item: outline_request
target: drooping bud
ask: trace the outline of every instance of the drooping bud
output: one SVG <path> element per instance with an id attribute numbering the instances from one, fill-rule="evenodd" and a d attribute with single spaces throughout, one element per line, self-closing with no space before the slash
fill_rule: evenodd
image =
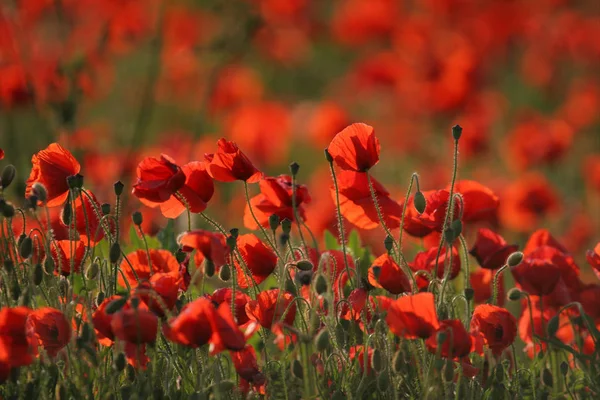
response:
<path id="1" fill-rule="evenodd" d="M 113 314 L 119 311 L 126 304 L 128 300 L 128 296 L 123 296 L 119 298 L 114 300 L 107 304 L 106 308 L 105 309 L 105 313 L 109 315 Z"/>
<path id="2" fill-rule="evenodd" d="M 301 260 L 296 262 L 296 266 L 299 270 L 304 271 L 312 271 L 314 267 L 311 261 L 307 260 Z"/>
<path id="3" fill-rule="evenodd" d="M 325 150 L 324 148 L 325 157 L 327 161 L 327 162 L 331 163 L 333 162 L 333 158 L 329 152 L 327 148 Z"/>
<path id="4" fill-rule="evenodd" d="M 132 214 L 132 219 L 133 223 L 137 226 L 141 226 L 143 222 L 143 217 L 141 212 L 137 211 Z"/>
<path id="5" fill-rule="evenodd" d="M 279 216 L 275 214 L 271 214 L 269 217 L 269 226 L 272 231 L 276 231 L 279 225 L 280 221 L 280 220 Z"/>
<path id="6" fill-rule="evenodd" d="M 229 266 L 230 265 L 223 265 L 220 270 L 219 273 L 219 277 L 222 281 L 226 282 L 227 280 L 228 282 L 231 277 L 231 270 Z"/>
<path id="7" fill-rule="evenodd" d="M 47 274 L 52 274 L 54 273 L 55 265 L 54 261 L 52 257 L 46 257 L 45 261 L 44 262 L 44 269 Z"/>
<path id="8" fill-rule="evenodd" d="M 330 348 L 330 338 L 328 330 L 324 327 L 317 335 L 315 339 L 315 344 L 317 351 L 322 352 Z"/>
<path id="9" fill-rule="evenodd" d="M 281 221 L 281 225 L 283 233 L 289 235 L 291 231 L 292 225 L 292 221 L 286 218 Z"/>
<path id="10" fill-rule="evenodd" d="M 426 201 L 425 197 L 421 191 L 417 191 L 414 196 L 414 206 L 418 213 L 421 214 L 425 211 L 426 207 Z"/>
<path id="11" fill-rule="evenodd" d="M 379 349 L 374 349 L 372 353 L 370 363 L 371 361 L 371 366 L 375 372 L 381 372 L 384 366 L 383 359 L 381 352 Z"/>
<path id="12" fill-rule="evenodd" d="M 104 292 L 100 291 L 96 297 L 96 305 L 100 306 L 99 305 L 104 301 L 105 297 L 105 296 Z"/>
<path id="13" fill-rule="evenodd" d="M 42 282 L 44 273 L 42 265 L 38 263 L 34 266 L 33 275 L 33 281 L 34 285 L 39 286 Z"/>
<path id="14" fill-rule="evenodd" d="M 524 256 L 522 252 L 512 252 L 507 259 L 507 263 L 509 267 L 515 267 L 519 265 L 523 259 Z"/>
<path id="15" fill-rule="evenodd" d="M 214 275 L 215 271 L 215 265 L 211 260 L 207 259 L 205 259 L 204 266 L 204 272 L 206 276 L 211 277 Z"/>
<path id="16" fill-rule="evenodd" d="M 473 288 L 469 287 L 464 289 L 464 294 L 467 301 L 471 301 L 474 297 L 475 292 Z"/>
<path id="17" fill-rule="evenodd" d="M 393 248 L 394 240 L 390 235 L 387 235 L 384 240 L 384 245 L 388 253 L 390 253 L 391 252 Z"/>
<path id="18" fill-rule="evenodd" d="M 299 360 L 295 359 L 294 359 L 291 364 L 291 369 L 292 375 L 301 380 L 303 379 L 303 368 Z"/>
<path id="19" fill-rule="evenodd" d="M 522 296 L 522 292 L 517 288 L 511 288 L 507 294 L 507 298 L 511 301 L 516 301 L 520 300 Z"/>
<path id="20" fill-rule="evenodd" d="M 47 191 L 44 185 L 38 182 L 35 182 L 32 186 L 32 192 L 37 198 L 41 203 L 45 203 L 47 200 Z"/>
<path id="21" fill-rule="evenodd" d="M 16 175 L 16 169 L 13 164 L 9 164 L 4 167 L 0 176 L 0 185 L 2 189 L 6 189 L 12 182 L 14 179 Z"/>
<path id="22" fill-rule="evenodd" d="M 559 326 L 559 320 L 557 315 L 555 315 L 548 321 L 547 328 L 547 332 L 549 336 L 550 337 L 554 337 L 556 334 L 558 330 Z"/>
<path id="23" fill-rule="evenodd" d="M 459 125 L 457 124 L 452 127 L 452 135 L 455 141 L 458 141 L 460 138 L 462 134 L 463 128 Z"/>
<path id="24" fill-rule="evenodd" d="M 26 236 L 21 242 L 19 247 L 19 251 L 20 255 L 23 259 L 27 259 L 31 256 L 33 249 L 33 243 L 32 239 L 28 236 Z"/>
<path id="25" fill-rule="evenodd" d="M 70 286 L 69 282 L 67 279 L 61 278 L 58 283 L 58 291 L 60 295 L 60 296 L 65 297 L 69 294 L 68 293 Z"/>
<path id="26" fill-rule="evenodd" d="M 119 260 L 121 256 L 121 249 L 120 244 L 116 242 L 111 245 L 109 252 L 109 259 L 111 264 L 116 264 Z"/>
<path id="27" fill-rule="evenodd" d="M 328 288 L 328 286 L 326 278 L 321 274 L 319 274 L 316 279 L 315 284 L 315 291 L 320 295 L 326 292 Z"/>
<path id="28" fill-rule="evenodd" d="M 297 294 L 297 290 L 295 285 L 294 284 L 293 280 L 288 278 L 288 279 L 285 280 L 284 288 L 285 290 L 286 291 L 290 293 L 295 297 Z"/>
<path id="29" fill-rule="evenodd" d="M 2 205 L 2 215 L 6 218 L 10 218 L 14 217 L 15 213 L 15 210 L 13 206 L 9 202 L 5 202 L 3 201 L 1 205 Z"/>
<path id="30" fill-rule="evenodd" d="M 549 387 L 553 387 L 553 377 L 552 373 L 548 368 L 544 368 L 543 372 L 542 373 L 542 381 L 544 384 L 545 385 Z"/>
<path id="31" fill-rule="evenodd" d="M 87 267 L 86 275 L 89 280 L 94 280 L 98 275 L 99 271 L 99 267 L 98 263 L 94 262 L 93 263 L 92 262 L 88 268 Z"/>

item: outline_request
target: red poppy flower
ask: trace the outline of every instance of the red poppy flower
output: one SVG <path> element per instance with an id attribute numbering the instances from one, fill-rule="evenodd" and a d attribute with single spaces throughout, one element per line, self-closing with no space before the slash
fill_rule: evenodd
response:
<path id="1" fill-rule="evenodd" d="M 81 241 L 59 240 L 57 241 L 53 241 L 50 245 L 51 254 L 55 267 L 55 273 L 65 276 L 69 276 L 72 270 L 74 273 L 80 272 L 82 264 L 86 251 L 86 244 Z"/>
<path id="2" fill-rule="evenodd" d="M 137 179 L 133 187 L 132 194 L 141 199 L 147 200 L 153 203 L 161 203 L 165 202 L 180 189 L 184 186 L 186 180 L 186 176 L 182 169 L 175 162 L 172 158 L 165 154 L 161 154 L 160 159 L 148 157 L 141 161 L 137 168 Z"/>
<path id="3" fill-rule="evenodd" d="M 137 369 L 139 368 L 146 369 L 147 365 L 150 360 L 146 353 L 146 345 L 142 344 L 138 344 L 126 342 L 124 347 L 124 351 L 128 364 Z"/>
<path id="4" fill-rule="evenodd" d="M 181 170 L 185 176 L 185 180 L 183 185 L 165 201 L 155 202 L 145 198 L 139 198 L 143 203 L 150 207 L 155 207 L 159 206 L 162 213 L 166 218 L 178 218 L 188 207 L 190 212 L 195 213 L 199 213 L 205 210 L 208 202 L 212 197 L 214 193 L 214 185 L 213 181 L 206 170 L 206 166 L 204 162 L 190 162 L 182 167 Z"/>
<path id="5" fill-rule="evenodd" d="M 409 279 L 403 271 L 393 259 L 386 253 L 374 260 L 369 270 L 368 278 L 371 285 L 375 287 L 381 287 L 393 294 L 398 294 L 411 291 L 411 285 Z"/>
<path id="6" fill-rule="evenodd" d="M 465 329 L 461 321 L 456 319 L 454 320 L 444 320 L 440 321 L 440 326 L 436 334 L 444 333 L 446 335 L 446 339 L 442 344 L 440 351 L 440 356 L 446 358 L 461 358 L 468 355 L 471 351 L 472 347 L 472 337 Z M 438 339 L 437 335 L 432 335 L 424 342 L 431 353 L 436 354 L 438 351 Z"/>
<path id="7" fill-rule="evenodd" d="M 589 264 L 595 271 L 600 272 L 600 241 L 595 247 L 593 250 L 588 250 L 586 253 L 586 257 L 587 261 Z"/>
<path id="8" fill-rule="evenodd" d="M 482 268 L 491 269 L 498 269 L 504 265 L 509 255 L 518 250 L 518 245 L 508 245 L 504 239 L 498 234 L 486 228 L 480 228 L 477 233 L 477 237 L 474 245 L 469 253 L 475 257 Z"/>
<path id="9" fill-rule="evenodd" d="M 380 144 L 374 132 L 374 128 L 363 123 L 355 123 L 345 128 L 334 137 L 327 149 L 333 160 L 341 169 L 359 172 L 366 172 L 379 161 Z"/>
<path id="10" fill-rule="evenodd" d="M 278 216 L 280 220 L 287 219 L 291 221 L 295 221 L 292 198 L 293 191 L 292 184 L 292 178 L 287 175 L 281 175 L 277 177 L 269 177 L 262 179 L 259 183 L 261 193 L 254 197 L 250 201 L 250 205 L 247 205 L 244 213 L 244 225 L 249 229 L 257 229 L 258 227 L 250 211 L 250 206 L 259 222 L 264 227 L 269 227 L 269 217 L 274 214 Z M 295 200 L 299 217 L 303 220 L 305 219 L 305 211 L 301 204 L 305 203 L 309 203 L 311 199 L 306 186 L 297 184 Z"/>
<path id="11" fill-rule="evenodd" d="M 256 321 L 265 328 L 271 329 L 272 324 L 281 321 L 285 312 L 285 316 L 283 322 L 288 325 L 293 326 L 296 314 L 296 305 L 292 304 L 294 297 L 291 293 L 285 292 L 279 294 L 279 289 L 272 289 L 259 293 L 256 300 L 249 301 L 246 305 L 246 315 L 252 320 Z"/>
<path id="12" fill-rule="evenodd" d="M 561 272 L 560 268 L 549 260 L 537 258 L 525 258 L 518 266 L 510 268 L 516 281 L 521 289 L 533 295 L 540 296 L 549 295 L 555 288 L 561 277 Z"/>
<path id="13" fill-rule="evenodd" d="M 477 268 L 471 275 L 470 280 L 472 289 L 474 290 L 474 300 L 476 304 L 486 303 L 492 296 L 493 287 L 492 289 L 493 278 L 495 274 L 494 270 L 482 268 Z M 502 306 L 504 305 L 505 297 L 505 287 L 503 279 L 499 279 L 497 283 L 498 290 L 497 305 Z"/>
<path id="14" fill-rule="evenodd" d="M 239 290 L 235 292 L 235 318 L 239 326 L 246 324 L 249 320 L 245 310 L 246 304 L 252 299 L 247 295 Z M 232 288 L 221 288 L 214 291 L 212 295 L 208 296 L 212 302 L 218 305 L 225 303 L 231 305 L 232 295 Z"/>
<path id="15" fill-rule="evenodd" d="M 148 307 L 154 313 L 161 317 L 165 315 L 166 311 L 172 310 L 175 306 L 181 285 L 181 278 L 178 274 L 157 272 L 153 274 L 148 281 L 141 281 L 136 288 L 135 293 Z M 160 301 L 154 296 L 158 296 L 162 301 Z"/>
<path id="16" fill-rule="evenodd" d="M 111 302 L 120 298 L 120 296 L 114 295 L 104 299 L 102 303 L 98 307 L 92 314 L 92 321 L 99 343 L 105 346 L 110 346 L 114 340 L 115 336 L 111 324 L 114 314 L 106 314 L 106 308 Z M 130 308 L 128 303 L 123 306 L 123 309 Z"/>
<path id="17" fill-rule="evenodd" d="M 467 180 L 461 180 L 456 182 L 454 187 L 455 193 L 459 193 L 463 196 L 464 208 L 462 218 L 462 222 L 468 222 L 487 221 L 494 223 L 497 219 L 497 212 L 499 204 L 499 198 L 491 189 L 475 181 Z"/>
<path id="18" fill-rule="evenodd" d="M 183 251 L 190 252 L 196 250 L 194 257 L 195 266 L 200 267 L 205 260 L 212 262 L 218 270 L 223 264 L 225 264 L 228 251 L 225 240 L 225 236 L 222 234 L 204 230 L 199 229 L 184 233 L 178 237 L 178 242 L 182 248 Z"/>
<path id="19" fill-rule="evenodd" d="M 568 254 L 567 249 L 556 239 L 552 235 L 547 229 L 540 229 L 531 234 L 523 250 L 524 255 L 527 256 L 535 250 L 540 247 L 545 246 L 553 247 L 563 253 Z"/>
<path id="20" fill-rule="evenodd" d="M 440 325 L 436 311 L 434 297 L 432 293 L 425 292 L 401 297 L 395 301 L 389 306 L 386 320 L 390 329 L 395 335 L 409 339 L 414 339 L 418 338 L 427 339 L 439 329 Z"/>
<path id="21" fill-rule="evenodd" d="M 123 272 L 131 288 L 137 287 L 139 281 L 149 280 L 152 274 L 159 272 L 178 274 L 181 267 L 173 254 L 166 250 L 149 249 L 151 267 L 152 273 L 150 271 L 150 267 L 146 250 L 137 250 L 127 255 L 125 259 L 121 262 L 120 268 Z M 123 287 L 127 286 L 121 273 L 118 277 L 118 283 Z"/>
<path id="22" fill-rule="evenodd" d="M 212 348 L 212 353 L 217 346 L 219 351 L 223 348 L 227 348 L 231 350 L 240 350 L 244 348 L 245 344 L 244 336 L 235 323 L 228 304 L 223 302 L 216 310 L 211 301 L 205 297 L 201 297 L 196 300 L 186 305 L 178 316 L 173 319 L 163 326 L 163 331 L 168 339 L 176 343 L 186 346 L 196 348 L 210 342 Z"/>
<path id="23" fill-rule="evenodd" d="M 26 326 L 28 317 L 31 312 L 30 308 L 24 307 L 7 308 L 7 307 L 0 310 L 0 363 L 9 365 L 13 367 L 25 366 L 31 364 L 36 353 L 36 347 L 32 346 L 32 340 L 31 336 L 27 335 Z"/>
<path id="24" fill-rule="evenodd" d="M 381 225 L 370 191 L 366 174 L 349 171 L 341 171 L 337 175 L 337 180 L 340 202 L 340 209 L 343 216 L 351 223 L 362 229 L 373 229 Z M 385 222 L 389 229 L 394 229 L 399 227 L 402 213 L 402 207 L 390 197 L 390 193 L 377 181 L 372 177 L 370 177 L 374 189 L 376 194 L 379 206 Z M 331 185 L 331 193 L 334 203 L 336 200 L 335 187 Z"/>
<path id="25" fill-rule="evenodd" d="M 419 215 L 414 206 L 414 195 L 409 198 L 405 215 L 404 226 L 404 230 L 410 235 L 416 237 L 423 237 L 435 231 L 441 232 L 443 228 L 447 207 L 448 209 L 449 194 L 449 190 L 444 190 L 422 192 L 426 200 L 426 207 L 423 213 Z M 458 219 L 460 212 L 460 203 L 456 201 L 455 203 L 454 219 Z"/>
<path id="26" fill-rule="evenodd" d="M 415 272 L 423 270 L 433 275 L 435 269 L 438 246 L 417 253 L 413 261 L 408 263 L 411 270 Z M 460 272 L 461 266 L 461 262 L 459 253 L 456 247 L 453 246 L 451 251 L 452 259 L 448 278 L 451 280 L 457 277 Z M 444 278 L 445 268 L 447 258 L 451 255 L 446 251 L 441 251 L 438 261 L 437 278 L 442 279 Z M 429 280 L 424 275 L 418 275 L 417 280 L 417 285 L 420 290 L 426 290 L 429 284 Z"/>
<path id="27" fill-rule="evenodd" d="M 256 387 L 260 387 L 264 386 L 266 382 L 266 378 L 259 370 L 255 351 L 253 347 L 247 344 L 241 351 L 230 352 L 234 367 L 241 379 Z M 258 389 L 259 393 L 262 390 Z"/>
<path id="28" fill-rule="evenodd" d="M 488 304 L 483 304 L 476 307 L 473 314 L 470 327 L 471 331 L 480 332 L 484 337 L 488 346 L 496 356 L 500 355 L 504 349 L 508 347 L 514 342 L 517 332 L 517 323 L 515 318 L 510 312 L 503 308 Z"/>
<path id="29" fill-rule="evenodd" d="M 27 332 L 38 340 L 39 345 L 43 347 L 50 357 L 55 357 L 59 351 L 67 345 L 71 338 L 72 328 L 70 323 L 62 312 L 53 308 L 48 307 L 44 307 L 32 311 L 29 315 L 27 323 Z"/>
<path id="30" fill-rule="evenodd" d="M 235 265 L 237 272 L 239 286 L 244 289 L 253 284 L 252 280 L 257 284 L 263 282 L 274 270 L 277 264 L 277 257 L 269 247 L 268 247 L 253 234 L 246 234 L 238 236 L 237 243 L 237 248 L 244 262 L 246 267 L 252 275 L 252 278 L 246 276 L 246 272 L 237 257 L 235 257 Z"/>
<path id="31" fill-rule="evenodd" d="M 522 177 L 507 187 L 502 197 L 499 215 L 502 223 L 507 227 L 514 230 L 524 232 L 532 230 L 542 222 L 545 217 L 555 214 L 560 210 L 560 201 L 558 196 L 555 191 L 543 175 L 535 173 L 531 173 Z"/>
<path id="32" fill-rule="evenodd" d="M 372 315 L 369 308 L 367 307 L 367 299 L 369 299 L 371 309 L 374 309 L 376 305 L 373 298 L 369 298 L 367 290 L 363 288 L 358 288 L 353 290 L 352 290 L 346 299 L 348 301 L 343 303 L 339 310 L 340 318 L 351 320 L 359 321 L 360 325 L 363 326 L 362 319 L 363 315 L 368 323 L 371 319 Z"/>
<path id="33" fill-rule="evenodd" d="M 582 305 L 586 313 L 591 316 L 595 321 L 600 317 L 600 307 L 597 305 L 600 304 L 600 285 L 596 284 L 590 284 L 583 287 L 579 294 L 579 301 Z"/>
<path id="34" fill-rule="evenodd" d="M 367 352 L 368 358 L 366 364 L 366 372 L 365 370 L 364 345 L 356 345 L 349 348 L 348 354 L 349 358 L 353 361 L 357 360 L 362 372 L 368 374 L 370 374 L 373 368 L 370 361 L 372 357 L 374 350 L 372 347 L 369 347 Z"/>
<path id="35" fill-rule="evenodd" d="M 241 180 L 250 183 L 255 183 L 259 181 L 263 175 L 251 162 L 245 154 L 240 151 L 236 144 L 221 137 L 217 143 L 218 149 L 216 153 L 212 154 L 206 154 L 205 157 L 207 164 L 207 171 L 212 178 L 218 181 L 229 182 L 237 180 Z"/>
<path id="36" fill-rule="evenodd" d="M 80 236 L 80 240 L 87 244 L 89 239 L 90 245 L 93 246 L 104 238 L 105 234 L 104 229 L 110 226 L 109 230 L 114 231 L 114 224 L 111 219 L 103 221 L 103 226 L 100 225 L 100 220 L 98 216 L 97 210 L 100 210 L 101 206 L 93 193 L 88 191 L 90 198 L 85 195 L 76 198 L 73 204 L 75 209 L 74 218 L 72 218 L 71 229 L 75 229 Z"/>
<path id="37" fill-rule="evenodd" d="M 26 192 L 25 194 L 28 199 L 32 194 L 32 190 L 33 184 L 37 182 L 42 184 L 46 188 L 47 194 L 47 199 L 46 206 L 51 207 L 58 206 L 64 203 L 68 197 L 69 191 L 69 187 L 67 183 L 67 178 L 80 173 L 80 165 L 70 152 L 56 143 L 52 143 L 45 149 L 33 155 L 32 160 L 32 170 L 26 184 Z"/>
<path id="38" fill-rule="evenodd" d="M 140 304 L 137 309 L 131 308 L 123 308 L 112 316 L 111 327 L 115 337 L 126 342 L 137 344 L 154 343 L 156 339 L 158 324 L 158 319 L 155 314 Z"/>

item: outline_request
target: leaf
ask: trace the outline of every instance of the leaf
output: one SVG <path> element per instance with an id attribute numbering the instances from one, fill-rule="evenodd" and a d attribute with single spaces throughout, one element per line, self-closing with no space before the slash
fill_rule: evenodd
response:
<path id="1" fill-rule="evenodd" d="M 339 246 L 338 240 L 330 231 L 326 230 L 325 229 L 324 236 L 325 244 L 325 248 L 328 250 L 335 250 L 339 249 L 340 245 Z"/>

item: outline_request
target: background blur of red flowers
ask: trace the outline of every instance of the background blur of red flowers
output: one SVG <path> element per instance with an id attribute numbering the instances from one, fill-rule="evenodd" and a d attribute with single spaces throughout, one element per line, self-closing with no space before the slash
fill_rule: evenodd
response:
<path id="1" fill-rule="evenodd" d="M 369 172 L 389 190 L 392 201 L 401 204 L 412 171 L 419 171 L 422 191 L 447 188 L 452 154 L 448 128 L 458 122 L 464 129 L 460 144 L 459 178 L 482 182 L 497 195 L 501 206 L 489 225 L 510 243 L 522 241 L 534 230 L 542 226 L 562 238 L 570 253 L 581 254 L 596 243 L 600 228 L 600 79 L 596 69 L 600 53 L 600 12 L 595 1 L 563 2 L 540 0 L 523 5 L 515 2 L 488 0 L 473 2 L 425 1 L 409 5 L 387 0 L 287 1 L 247 0 L 198 2 L 155 0 L 142 3 L 130 0 L 61 1 L 58 12 L 51 1 L 3 2 L 0 8 L 0 147 L 20 171 L 29 171 L 31 156 L 54 141 L 69 149 L 80 162 L 86 185 L 104 202 L 114 181 L 135 182 L 135 167 L 142 159 L 167 154 L 179 165 L 204 158 L 221 136 L 235 141 L 265 177 L 288 173 L 287 162 L 296 161 L 301 166 L 298 181 L 306 185 L 313 201 L 305 205 L 306 221 L 320 238 L 324 228 L 336 232 L 335 224 L 320 210 L 333 210 L 329 178 L 316 161 L 335 134 L 351 123 L 363 121 L 376 127 L 381 146 L 381 162 Z M 243 186 L 218 184 L 207 212 L 227 226 L 238 226 L 243 216 Z M 126 211 L 143 210 L 145 231 L 152 234 L 165 222 L 159 211 L 144 208 L 137 198 L 127 196 Z M 383 235 L 379 232 L 362 238 L 381 252 Z M 25 176 L 21 173 L 16 182 L 15 198 L 25 192 Z M 251 196 L 259 195 L 258 187 L 250 187 Z"/>

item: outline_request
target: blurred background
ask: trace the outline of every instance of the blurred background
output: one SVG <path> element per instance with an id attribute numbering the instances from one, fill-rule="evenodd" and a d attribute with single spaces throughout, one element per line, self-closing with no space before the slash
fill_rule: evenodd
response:
<path id="1" fill-rule="evenodd" d="M 600 2 L 596 0 L 475 0 L 213 0 L 2 0 L 0 7 L 0 147 L 7 153 L 3 162 L 17 165 L 20 183 L 8 193 L 17 202 L 22 201 L 32 155 L 55 140 L 72 151 L 82 166 L 85 183 L 101 201 L 113 201 L 112 184 L 121 178 L 130 187 L 137 163 L 145 156 L 171 155 L 180 165 L 214 152 L 218 137 L 232 139 L 268 176 L 289 173 L 287 165 L 294 160 L 301 165 L 299 180 L 307 185 L 313 201 L 308 205 L 307 222 L 317 234 L 332 228 L 335 218 L 329 187 L 331 181 L 322 152 L 332 137 L 350 123 L 360 121 L 373 125 L 382 145 L 381 162 L 371 171 L 401 203 L 412 172 L 420 173 L 422 190 L 444 188 L 450 181 L 452 162 L 451 126 L 458 122 L 464 129 L 460 142 L 459 179 L 476 179 L 501 197 L 497 228 L 511 241 L 521 243 L 537 228 L 548 228 L 583 263 L 585 251 L 600 240 Z M 220 183 L 207 211 L 227 227 L 240 226 L 244 208 L 243 185 Z M 136 198 L 128 198 L 128 210 L 141 209 L 145 215 L 145 230 L 155 232 L 166 223 L 158 211 L 143 207 Z M 361 236 L 381 251 L 383 232 Z"/>

